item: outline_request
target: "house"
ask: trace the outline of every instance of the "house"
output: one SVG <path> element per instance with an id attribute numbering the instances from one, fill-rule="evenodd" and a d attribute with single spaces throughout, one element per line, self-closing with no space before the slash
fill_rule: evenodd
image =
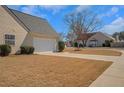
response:
<path id="1" fill-rule="evenodd" d="M 81 45 L 82 43 L 82 41 L 87 41 L 86 44 L 87 47 L 90 47 L 88 46 L 93 47 L 102 47 L 106 40 L 110 40 L 115 41 L 115 39 L 111 36 L 105 33 L 100 32 L 96 32 L 94 33 L 86 33 L 80 34 L 80 36 L 75 40 L 78 41 Z"/>
<path id="2" fill-rule="evenodd" d="M 0 6 L 0 44 L 7 44 L 11 45 L 12 49 L 12 53 L 16 53 L 20 48 L 20 46 L 33 46 L 35 49 L 34 53 L 35 52 L 52 51 L 57 51 L 57 43 L 59 39 L 59 36 L 55 31 L 50 25 L 46 19 L 44 19 L 27 14 L 14 10 L 10 9 L 6 6 Z"/>

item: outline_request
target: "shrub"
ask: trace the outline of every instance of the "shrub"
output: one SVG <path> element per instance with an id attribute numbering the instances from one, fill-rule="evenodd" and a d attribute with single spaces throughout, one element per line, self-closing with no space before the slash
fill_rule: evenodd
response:
<path id="1" fill-rule="evenodd" d="M 109 40 L 105 40 L 105 45 L 106 47 L 110 47 L 110 41 Z"/>
<path id="2" fill-rule="evenodd" d="M 35 53 L 34 52 L 34 47 L 30 47 L 29 52 L 31 54 Z"/>
<path id="3" fill-rule="evenodd" d="M 112 42 L 114 41 L 112 40 L 105 40 L 104 46 L 106 47 L 110 47 Z"/>
<path id="4" fill-rule="evenodd" d="M 65 47 L 65 43 L 63 41 L 59 41 L 58 44 L 58 48 L 59 52 L 62 52 L 63 51 Z"/>
<path id="5" fill-rule="evenodd" d="M 105 43 L 103 43 L 102 46 L 105 47 Z"/>
<path id="6" fill-rule="evenodd" d="M 74 44 L 74 47 L 78 47 L 78 43 L 76 41 Z"/>
<path id="7" fill-rule="evenodd" d="M 113 41 L 110 40 L 105 40 L 105 47 L 110 47 L 111 46 L 111 42 Z"/>
<path id="8" fill-rule="evenodd" d="M 0 56 L 8 56 L 9 54 L 10 52 L 11 54 L 11 46 L 4 44 L 2 45 L 0 45 Z"/>
<path id="9" fill-rule="evenodd" d="M 21 54 L 33 54 L 34 50 L 34 47 L 30 46 L 22 46 L 20 47 L 21 51 Z"/>

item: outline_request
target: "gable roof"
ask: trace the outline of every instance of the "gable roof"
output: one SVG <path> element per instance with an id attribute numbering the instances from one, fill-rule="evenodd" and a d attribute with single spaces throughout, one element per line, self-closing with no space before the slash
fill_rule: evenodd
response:
<path id="1" fill-rule="evenodd" d="M 47 20 L 39 17 L 34 16 L 24 13 L 20 12 L 16 10 L 10 9 L 8 7 L 4 6 L 2 7 L 9 12 L 12 16 L 13 18 L 14 16 L 14 19 L 20 23 L 26 30 L 26 31 L 33 32 L 45 35 L 50 36 L 58 37 L 58 35 L 56 31 L 51 27 Z"/>
<path id="2" fill-rule="evenodd" d="M 110 35 L 109 34 L 100 32 L 100 33 L 113 40 L 115 40 L 115 38 L 114 38 Z"/>
<path id="3" fill-rule="evenodd" d="M 98 32 L 95 32 L 91 33 L 84 33 L 80 34 L 80 36 L 76 39 L 79 40 L 87 40 L 93 36 L 99 33 L 113 40 L 115 40 L 112 36 L 106 33 Z"/>
<path id="4" fill-rule="evenodd" d="M 97 33 L 83 33 L 81 34 L 80 35 L 77 39 L 78 40 L 87 40 L 95 34 Z"/>

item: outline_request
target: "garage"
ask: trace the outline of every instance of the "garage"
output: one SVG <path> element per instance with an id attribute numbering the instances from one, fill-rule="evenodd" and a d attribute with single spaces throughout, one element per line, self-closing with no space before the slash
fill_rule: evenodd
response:
<path id="1" fill-rule="evenodd" d="M 11 28 L 9 32 L 12 30 L 13 33 L 13 30 L 11 29 L 17 30 L 17 34 L 15 30 L 14 33 L 14 34 L 16 38 L 14 39 L 16 39 L 15 42 L 16 40 L 15 47 L 14 46 L 15 50 L 15 51 L 12 52 L 15 53 L 19 51 L 21 46 L 33 46 L 35 49 L 34 53 L 43 52 L 52 51 L 50 52 L 58 51 L 58 42 L 60 39 L 59 35 L 53 28 L 46 19 L 42 18 L 41 18 L 27 14 L 11 9 L 11 11 L 6 7 L 7 12 L 9 11 L 10 16 L 12 16 L 12 18 L 10 18 L 15 20 L 11 22 L 10 23 L 14 22 L 14 25 L 16 20 L 17 21 L 16 24 L 20 26 L 14 26 L 17 28 Z M 3 36 L 4 34 L 6 32 L 3 32 Z M 6 19 L 9 20 L 11 19 Z M 1 10 L 1 6 L 0 8 Z M 8 31 L 7 29 L 6 31 Z M 21 39 L 21 43 L 20 41 Z"/>
<path id="2" fill-rule="evenodd" d="M 51 51 L 55 51 L 56 49 L 56 45 L 57 47 L 56 43 L 57 44 L 55 39 L 39 38 L 35 38 L 37 37 L 33 38 L 33 45 L 35 49 L 35 52 L 42 52 Z"/>

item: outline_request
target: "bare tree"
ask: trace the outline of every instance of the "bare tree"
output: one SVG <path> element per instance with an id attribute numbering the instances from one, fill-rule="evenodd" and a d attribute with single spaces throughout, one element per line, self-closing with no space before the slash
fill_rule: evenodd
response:
<path id="1" fill-rule="evenodd" d="M 74 13 L 72 13 L 65 15 L 65 21 L 69 28 L 69 31 L 67 37 L 70 41 L 78 38 L 83 33 L 87 33 L 91 32 L 96 31 L 99 29 L 100 29 L 101 25 L 101 20 L 99 20 L 96 14 L 91 11 L 85 10 L 81 12 L 76 13 L 78 12 Z M 86 42 L 86 40 L 82 40 L 82 41 L 84 45 L 85 47 L 86 45 L 87 40 Z M 70 37 L 72 38 L 74 39 L 70 39 Z"/>
<path id="2" fill-rule="evenodd" d="M 61 40 L 64 40 L 66 36 L 66 33 L 64 32 L 60 32 L 58 33 L 59 35 Z"/>

